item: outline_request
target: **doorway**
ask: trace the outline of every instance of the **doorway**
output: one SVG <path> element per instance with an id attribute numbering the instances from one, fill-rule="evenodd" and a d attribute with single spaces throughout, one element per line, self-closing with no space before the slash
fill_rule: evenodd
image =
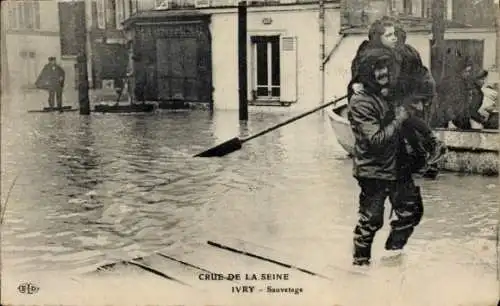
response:
<path id="1" fill-rule="evenodd" d="M 198 40 L 194 37 L 169 37 L 156 40 L 157 62 L 158 100 L 173 101 L 200 101 L 198 69 Z"/>
<path id="2" fill-rule="evenodd" d="M 253 62 L 252 68 L 253 78 L 253 100 L 279 100 L 281 92 L 280 75 L 280 35 L 274 36 L 252 36 L 251 39 L 252 56 Z"/>

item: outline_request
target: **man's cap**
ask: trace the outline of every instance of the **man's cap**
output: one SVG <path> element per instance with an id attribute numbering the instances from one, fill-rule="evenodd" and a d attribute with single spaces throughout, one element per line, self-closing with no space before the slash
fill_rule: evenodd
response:
<path id="1" fill-rule="evenodd" d="M 380 48 L 376 48 L 365 50 L 361 56 L 360 64 L 368 68 L 368 67 L 373 69 L 381 64 L 387 64 L 394 60 L 394 54 L 386 48 L 382 47 Z"/>
<path id="2" fill-rule="evenodd" d="M 52 61 L 56 60 L 56 58 L 52 56 L 50 57 L 48 57 L 49 62 L 50 61 Z"/>

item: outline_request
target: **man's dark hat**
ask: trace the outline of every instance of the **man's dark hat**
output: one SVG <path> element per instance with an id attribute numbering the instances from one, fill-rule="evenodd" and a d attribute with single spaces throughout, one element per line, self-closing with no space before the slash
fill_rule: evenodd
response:
<path id="1" fill-rule="evenodd" d="M 389 50 L 386 48 L 372 48 L 374 49 L 367 50 L 362 53 L 360 60 L 360 65 L 365 66 L 363 67 L 374 69 L 377 64 L 384 63 L 390 63 L 393 59 L 394 61 L 393 53 Z"/>
<path id="2" fill-rule="evenodd" d="M 50 61 L 52 61 L 56 60 L 56 58 L 52 56 L 50 57 L 48 57 L 49 62 Z"/>

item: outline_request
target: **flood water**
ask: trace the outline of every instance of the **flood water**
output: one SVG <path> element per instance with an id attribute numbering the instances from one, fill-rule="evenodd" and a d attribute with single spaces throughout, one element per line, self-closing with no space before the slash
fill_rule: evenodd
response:
<path id="1" fill-rule="evenodd" d="M 28 273 L 41 275 L 76 274 L 92 271 L 104 263 L 149 254 L 158 250 L 167 250 L 180 256 L 188 246 L 228 234 L 294 253 L 307 259 L 342 265 L 350 262 L 352 229 L 356 221 L 358 188 L 351 175 L 351 162 L 338 144 L 323 114 L 315 114 L 244 144 L 242 149 L 222 158 L 191 158 L 194 154 L 232 137 L 249 135 L 295 115 L 284 111 L 261 112 L 252 110 L 247 126 L 239 126 L 237 112 L 219 111 L 212 116 L 207 112 L 163 112 L 151 114 L 93 114 L 87 117 L 74 113 L 28 113 L 9 109 L 2 114 L 2 206 L 11 187 L 2 228 L 2 275 L 14 277 Z M 409 268 L 420 285 L 429 282 L 436 295 L 445 294 L 467 302 L 462 305 L 486 305 L 497 298 L 496 230 L 498 211 L 498 178 L 442 173 L 437 180 L 418 180 L 423 192 L 425 215 L 408 246 Z M 376 238 L 374 256 L 379 256 L 387 231 L 387 225 Z M 426 289 L 417 290 L 412 294 L 424 296 L 430 293 Z"/>

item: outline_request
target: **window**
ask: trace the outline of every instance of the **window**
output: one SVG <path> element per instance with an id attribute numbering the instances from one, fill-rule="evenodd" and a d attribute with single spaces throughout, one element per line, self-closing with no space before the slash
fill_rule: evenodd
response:
<path id="1" fill-rule="evenodd" d="M 112 28 L 121 29 L 123 28 L 122 23 L 129 17 L 137 12 L 138 0 L 97 0 L 97 27 L 100 29 Z"/>
<path id="2" fill-rule="evenodd" d="M 155 7 L 159 7 L 163 5 L 166 6 L 167 6 L 169 1 L 165 0 L 155 0 Z"/>
<path id="3" fill-rule="evenodd" d="M 120 0 L 116 0 L 115 5 L 116 5 L 115 9 L 116 27 L 118 29 L 123 29 L 123 28 L 122 24 L 126 17 L 124 2 L 125 1 Z"/>
<path id="4" fill-rule="evenodd" d="M 131 14 L 134 14 L 138 12 L 138 4 L 137 0 L 129 0 L 130 2 L 130 8 Z M 128 0 L 124 0 L 126 1 Z"/>
<path id="5" fill-rule="evenodd" d="M 40 4 L 38 0 L 32 0 L 30 1 L 14 1 L 8 2 L 9 16 L 9 25 L 10 29 L 29 30 L 36 30 L 40 29 Z"/>
<path id="6" fill-rule="evenodd" d="M 85 5 L 82 1 L 76 2 L 58 2 L 59 16 L 60 36 L 61 56 L 77 56 L 85 45 L 85 39 L 83 33 L 83 26 L 85 19 Z"/>
<path id="7" fill-rule="evenodd" d="M 100 29 L 105 29 L 106 27 L 106 17 L 105 19 L 106 13 L 106 0 L 97 0 L 97 27 Z"/>
<path id="8" fill-rule="evenodd" d="M 259 99 L 270 100 L 279 99 L 281 86 L 280 85 L 280 36 L 251 36 L 252 45 L 253 77 L 253 85 L 254 99 Z M 289 47 L 290 43 L 285 42 L 285 46 Z"/>
<path id="9" fill-rule="evenodd" d="M 186 8 L 195 7 L 195 1 L 193 0 L 156 0 L 156 7 L 159 8 L 159 7 L 164 8 Z"/>
<path id="10" fill-rule="evenodd" d="M 116 21 L 116 1 L 118 0 L 107 0 L 106 3 L 106 27 L 115 28 L 117 24 Z"/>
<path id="11" fill-rule="evenodd" d="M 23 79 L 22 85 L 27 86 L 31 86 L 35 84 L 38 75 L 36 54 L 34 51 L 21 51 L 20 56 L 22 60 L 22 81 Z"/>

